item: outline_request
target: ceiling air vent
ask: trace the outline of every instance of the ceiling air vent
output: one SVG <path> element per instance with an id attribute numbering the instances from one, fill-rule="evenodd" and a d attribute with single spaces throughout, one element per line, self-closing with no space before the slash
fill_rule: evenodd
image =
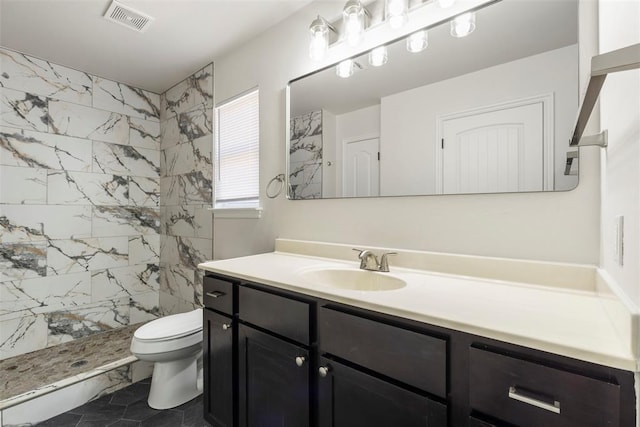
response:
<path id="1" fill-rule="evenodd" d="M 115 0 L 113 0 L 106 12 L 105 12 L 104 17 L 108 20 L 125 26 L 139 32 L 145 32 L 153 20 L 153 18 L 143 13 L 129 7 Z"/>

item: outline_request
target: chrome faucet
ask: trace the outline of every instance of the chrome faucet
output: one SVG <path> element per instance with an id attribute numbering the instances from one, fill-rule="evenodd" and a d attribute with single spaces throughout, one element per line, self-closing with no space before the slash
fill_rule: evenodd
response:
<path id="1" fill-rule="evenodd" d="M 372 251 L 368 250 L 363 250 L 354 248 L 355 251 L 360 251 L 358 256 L 361 261 L 360 265 L 360 269 L 371 271 L 385 272 L 389 272 L 388 256 L 398 254 L 394 252 L 389 252 L 383 253 L 379 263 L 377 257 Z"/>

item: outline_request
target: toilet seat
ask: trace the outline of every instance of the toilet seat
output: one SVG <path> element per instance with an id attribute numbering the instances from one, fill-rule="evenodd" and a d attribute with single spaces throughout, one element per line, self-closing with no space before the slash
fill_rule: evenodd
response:
<path id="1" fill-rule="evenodd" d="M 197 309 L 190 312 L 172 315 L 154 320 L 142 326 L 135 331 L 134 338 L 139 341 L 146 342 L 156 342 L 173 340 L 195 334 L 202 331 L 202 309 Z"/>

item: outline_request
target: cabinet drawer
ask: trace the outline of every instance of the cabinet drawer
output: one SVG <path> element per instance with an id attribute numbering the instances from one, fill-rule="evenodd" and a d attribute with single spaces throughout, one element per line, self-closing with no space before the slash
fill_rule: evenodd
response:
<path id="1" fill-rule="evenodd" d="M 472 347 L 470 351 L 470 402 L 473 409 L 504 421 L 524 427 L 531 426 L 619 426 L 620 390 L 619 385 L 535 363 Z"/>
<path id="2" fill-rule="evenodd" d="M 446 376 L 447 372 L 446 351 L 446 340 L 419 333 L 365 318 L 322 307 L 319 311 L 319 330 L 320 348 L 323 353 L 328 353 L 441 397 L 446 397 Z"/>
<path id="3" fill-rule="evenodd" d="M 309 333 L 309 303 L 285 297 L 268 292 L 247 287 L 239 286 L 239 316 L 241 320 L 301 343 L 306 345 L 310 344 Z"/>
<path id="4" fill-rule="evenodd" d="M 233 315 L 233 284 L 230 282 L 211 277 L 205 276 L 203 286 L 203 301 L 205 306 L 230 315 Z"/>

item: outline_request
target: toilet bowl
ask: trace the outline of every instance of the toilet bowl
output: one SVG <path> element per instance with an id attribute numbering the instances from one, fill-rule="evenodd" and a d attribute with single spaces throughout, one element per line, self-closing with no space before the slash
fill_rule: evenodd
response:
<path id="1" fill-rule="evenodd" d="M 148 401 L 149 406 L 156 409 L 166 409 L 178 406 L 194 398 L 202 393 L 202 362 L 203 318 L 202 309 L 197 309 L 190 312 L 172 315 L 154 320 L 142 326 L 136 330 L 132 339 L 130 350 L 138 359 L 154 363 L 151 386 Z"/>

